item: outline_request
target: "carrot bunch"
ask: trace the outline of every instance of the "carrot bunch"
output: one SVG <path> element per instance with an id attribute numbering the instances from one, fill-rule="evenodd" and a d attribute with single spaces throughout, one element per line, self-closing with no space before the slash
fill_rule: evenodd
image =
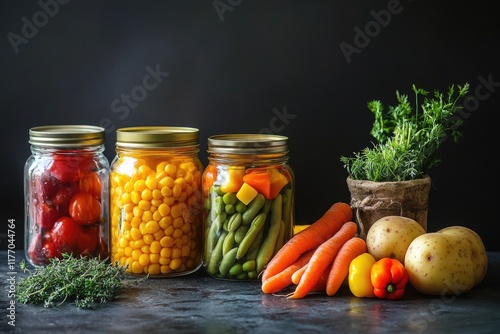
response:
<path id="1" fill-rule="evenodd" d="M 295 285 L 295 291 L 289 294 L 287 298 L 303 298 L 309 293 L 315 291 L 325 291 L 327 295 L 332 296 L 336 294 L 348 274 L 350 262 L 357 256 L 367 251 L 366 242 L 362 239 L 356 236 L 357 226 L 352 220 L 353 216 L 351 207 L 345 202 L 335 202 L 321 217 L 308 227 L 292 237 L 276 254 L 270 261 L 262 273 L 262 291 L 269 294 L 278 292 L 287 287 Z"/>

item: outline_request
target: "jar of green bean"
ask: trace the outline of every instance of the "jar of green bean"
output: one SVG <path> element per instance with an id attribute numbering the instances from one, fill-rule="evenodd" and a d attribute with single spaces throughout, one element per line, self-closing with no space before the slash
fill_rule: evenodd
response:
<path id="1" fill-rule="evenodd" d="M 204 201 L 204 238 L 203 265 L 207 273 L 214 278 L 233 280 L 259 280 L 259 275 L 279 249 L 293 236 L 294 218 L 294 197 L 295 185 L 293 172 L 288 162 L 288 138 L 284 136 L 263 134 L 225 134 L 208 137 L 208 164 L 203 173 L 202 182 Z"/>

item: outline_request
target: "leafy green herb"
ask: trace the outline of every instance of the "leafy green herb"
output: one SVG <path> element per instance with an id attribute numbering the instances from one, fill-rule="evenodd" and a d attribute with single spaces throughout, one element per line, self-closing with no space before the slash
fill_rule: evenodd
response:
<path id="1" fill-rule="evenodd" d="M 37 267 L 34 272 L 28 269 L 23 259 L 20 265 L 22 270 L 30 275 L 20 279 L 17 286 L 17 299 L 23 303 L 42 304 L 46 307 L 54 307 L 62 304 L 67 301 L 74 301 L 77 307 L 91 309 L 95 308 L 97 303 L 105 303 L 116 298 L 122 289 L 132 284 L 136 284 L 148 277 L 127 280 L 126 267 L 115 265 L 97 258 L 76 258 L 69 254 L 63 254 L 62 259 L 53 258 L 46 267 Z"/>
<path id="2" fill-rule="evenodd" d="M 368 147 L 350 157 L 341 156 L 341 161 L 352 179 L 375 181 L 401 181 L 421 178 L 428 174 L 430 168 L 441 162 L 437 154 L 443 142 L 451 135 L 456 143 L 462 134 L 460 128 L 464 121 L 455 114 L 462 107 L 458 101 L 468 93 L 469 83 L 462 85 L 452 85 L 445 94 L 436 90 L 431 97 L 428 91 L 412 86 L 415 96 L 415 107 L 411 105 L 407 96 L 396 91 L 398 104 L 385 110 L 383 104 L 377 100 L 370 101 L 367 105 L 368 109 L 375 115 L 375 120 L 370 134 L 378 141 L 370 148 Z M 419 106 L 419 98 L 423 98 L 422 102 Z"/>

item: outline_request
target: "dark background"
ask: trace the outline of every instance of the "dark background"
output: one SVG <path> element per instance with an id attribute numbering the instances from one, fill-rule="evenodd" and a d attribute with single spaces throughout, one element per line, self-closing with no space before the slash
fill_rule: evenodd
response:
<path id="1" fill-rule="evenodd" d="M 111 162 L 114 156 L 115 128 L 140 125 L 194 126 L 200 129 L 200 157 L 206 165 L 206 138 L 221 133 L 254 133 L 265 131 L 288 136 L 290 140 L 290 163 L 296 175 L 296 217 L 299 224 L 310 223 L 321 216 L 335 201 L 349 201 L 345 170 L 339 158 L 370 145 L 373 116 L 365 106 L 369 100 L 378 99 L 387 105 L 395 104 L 395 90 L 410 95 L 412 83 L 427 90 L 445 90 L 452 84 L 470 83 L 475 104 L 469 105 L 460 116 L 464 119 L 463 136 L 457 144 L 447 140 L 441 149 L 442 163 L 430 172 L 434 184 L 430 194 L 429 231 L 452 225 L 466 225 L 480 234 L 488 250 L 500 250 L 495 233 L 499 219 L 496 215 L 498 204 L 497 130 L 500 95 L 499 4 L 495 1 L 358 1 L 354 3 L 337 1 L 81 1 L 45 0 L 52 15 L 43 14 L 43 6 L 35 1 L 2 1 L 0 11 L 1 53 L 0 57 L 2 140 L 2 185 L 0 247 L 6 249 L 7 219 L 16 219 L 16 248 L 23 248 L 23 166 L 30 153 L 28 134 L 30 127 L 53 124 L 84 124 L 103 125 L 108 129 L 105 154 Z M 126 114 L 118 110 L 124 103 L 112 106 L 113 102 L 142 84 L 147 67 L 170 73 Z M 19 43 L 26 22 L 39 24 L 36 32 L 24 30 L 30 37 Z M 347 58 L 340 48 L 341 42 L 359 48 Z M 356 39 L 357 31 L 370 29 L 368 39 Z M 272 123 L 276 114 L 287 115 L 286 122 Z M 396 8 L 390 16 L 384 15 L 388 8 Z M 376 12 L 384 21 L 376 22 Z"/>

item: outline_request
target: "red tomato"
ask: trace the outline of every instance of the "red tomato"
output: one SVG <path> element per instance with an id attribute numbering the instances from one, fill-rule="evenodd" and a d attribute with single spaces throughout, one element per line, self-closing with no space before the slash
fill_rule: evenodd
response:
<path id="1" fill-rule="evenodd" d="M 81 236 L 79 241 L 77 250 L 80 255 L 86 256 L 90 256 L 94 255 L 94 253 L 98 245 L 99 237 L 99 226 L 94 224 L 86 226 L 81 225 Z"/>
<path id="2" fill-rule="evenodd" d="M 78 185 L 77 181 L 72 183 L 66 183 L 62 185 L 55 195 L 52 201 L 53 205 L 54 205 L 58 208 L 60 215 L 58 216 L 69 216 L 69 209 L 70 201 L 74 194 L 78 193 Z"/>
<path id="3" fill-rule="evenodd" d="M 79 184 L 79 190 L 82 192 L 89 193 L 95 197 L 99 199 L 101 196 L 101 189 L 102 191 L 101 180 L 98 174 L 94 172 L 91 173 L 86 175 L 80 179 Z"/>
<path id="4" fill-rule="evenodd" d="M 50 202 L 52 201 L 60 186 L 59 181 L 48 173 L 43 174 L 35 177 L 34 182 L 34 188 L 35 195 L 34 193 L 36 199 L 42 202 Z"/>
<path id="5" fill-rule="evenodd" d="M 48 262 L 43 251 L 43 239 L 41 234 L 40 233 L 36 233 L 30 241 L 28 249 L 27 254 L 29 258 L 34 265 L 42 265 Z"/>
<path id="6" fill-rule="evenodd" d="M 95 165 L 94 161 L 92 157 L 86 156 L 67 156 L 63 154 L 55 154 L 51 163 L 49 170 L 53 176 L 62 182 L 73 182 L 78 180 L 85 175 L 86 175 L 94 169 L 95 169 Z"/>
<path id="7" fill-rule="evenodd" d="M 56 249 L 56 245 L 50 240 L 46 240 L 43 245 L 43 247 L 41 251 L 41 255 L 43 258 L 42 264 L 47 264 L 51 261 L 48 260 L 52 258 L 57 258 L 62 259 L 62 256 L 60 252 Z"/>
<path id="8" fill-rule="evenodd" d="M 72 218 L 68 217 L 60 217 L 55 223 L 50 233 L 49 239 L 48 241 L 53 244 L 54 248 L 54 252 L 49 256 L 59 256 L 63 253 L 72 253 L 75 255 L 79 252 L 80 248 L 80 240 L 82 233 L 82 226 L 76 223 Z"/>
<path id="9" fill-rule="evenodd" d="M 71 199 L 69 205 L 69 214 L 77 223 L 86 225 L 89 224 L 93 224 L 99 221 L 101 216 L 101 204 L 95 197 L 88 193 L 78 192 Z"/>
<path id="10" fill-rule="evenodd" d="M 35 207 L 36 212 L 35 215 L 35 222 L 42 228 L 49 230 L 52 228 L 55 222 L 60 215 L 59 212 L 55 206 L 50 206 L 45 203 L 38 203 Z"/>

